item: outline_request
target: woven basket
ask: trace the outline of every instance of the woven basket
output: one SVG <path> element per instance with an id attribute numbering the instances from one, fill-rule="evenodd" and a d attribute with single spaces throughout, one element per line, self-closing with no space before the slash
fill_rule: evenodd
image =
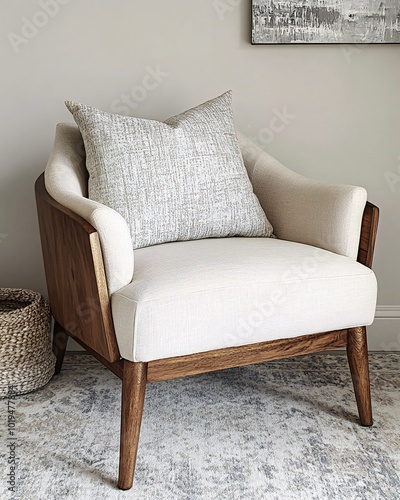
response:
<path id="1" fill-rule="evenodd" d="M 0 288 L 0 398 L 6 397 L 11 385 L 14 394 L 23 394 L 39 388 L 46 384 L 54 374 L 55 366 L 55 357 L 52 351 L 50 335 L 51 319 L 49 305 L 39 293 L 28 290 Z"/>

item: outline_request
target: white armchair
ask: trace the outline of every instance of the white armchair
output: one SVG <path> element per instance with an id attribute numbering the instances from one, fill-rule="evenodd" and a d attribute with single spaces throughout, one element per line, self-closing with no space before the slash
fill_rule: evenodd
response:
<path id="1" fill-rule="evenodd" d="M 87 198 L 87 175 L 79 130 L 73 125 L 59 124 L 54 149 L 44 175 L 37 180 L 36 193 L 47 284 L 52 312 L 55 319 L 54 348 L 57 358 L 56 374 L 60 371 L 68 336 L 74 338 L 122 380 L 122 407 L 119 487 L 128 490 L 132 485 L 146 383 L 346 346 L 362 425 L 372 425 L 365 326 L 373 322 L 376 302 L 376 279 L 371 269 L 378 219 L 378 209 L 367 202 L 366 191 L 361 187 L 332 185 L 307 179 L 286 168 L 243 136 L 239 136 L 243 156 L 255 193 L 274 228 L 275 238 L 218 238 L 168 243 L 133 250 L 127 224 L 117 212 Z"/>

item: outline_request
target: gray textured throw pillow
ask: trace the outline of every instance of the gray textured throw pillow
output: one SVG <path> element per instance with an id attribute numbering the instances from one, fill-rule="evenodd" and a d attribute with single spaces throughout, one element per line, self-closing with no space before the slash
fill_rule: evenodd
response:
<path id="1" fill-rule="evenodd" d="M 111 114 L 75 102 L 67 101 L 66 106 L 72 114 L 83 137 L 86 153 L 86 163 L 89 174 L 89 197 L 116 210 L 125 218 L 131 233 L 133 249 L 172 241 L 231 236 L 266 237 L 272 235 L 272 229 L 256 197 L 244 166 L 234 127 L 231 105 L 232 93 L 228 92 L 220 96 L 163 122 Z"/>

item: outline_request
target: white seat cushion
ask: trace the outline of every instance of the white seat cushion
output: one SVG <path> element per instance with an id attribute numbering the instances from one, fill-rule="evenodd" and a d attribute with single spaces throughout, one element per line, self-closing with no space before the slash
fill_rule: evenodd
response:
<path id="1" fill-rule="evenodd" d="M 372 324 L 375 312 L 377 288 L 374 272 L 349 258 L 303 244 L 268 238 L 239 238 L 235 237 L 168 243 L 135 250 L 135 276 L 131 283 L 112 295 L 112 310 L 118 343 L 122 357 L 132 361 L 147 361 L 272 340 Z"/>

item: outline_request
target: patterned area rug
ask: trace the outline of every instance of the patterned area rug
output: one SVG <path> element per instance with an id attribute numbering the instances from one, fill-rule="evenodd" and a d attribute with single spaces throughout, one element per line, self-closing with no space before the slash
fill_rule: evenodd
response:
<path id="1" fill-rule="evenodd" d="M 375 424 L 372 428 L 363 428 L 357 423 L 355 402 L 345 355 L 340 354 L 308 356 L 148 385 L 147 389 L 134 488 L 124 493 L 116 489 L 118 465 L 120 408 L 120 381 L 90 356 L 75 353 L 66 357 L 62 373 L 41 390 L 16 398 L 16 427 L 17 447 L 16 494 L 7 492 L 7 476 L 10 467 L 7 463 L 7 400 L 0 401 L 3 469 L 0 484 L 0 498 L 26 500 L 63 499 L 96 500 L 105 499 L 198 500 L 247 500 L 400 499 L 400 355 L 382 353 L 370 355 Z"/>

